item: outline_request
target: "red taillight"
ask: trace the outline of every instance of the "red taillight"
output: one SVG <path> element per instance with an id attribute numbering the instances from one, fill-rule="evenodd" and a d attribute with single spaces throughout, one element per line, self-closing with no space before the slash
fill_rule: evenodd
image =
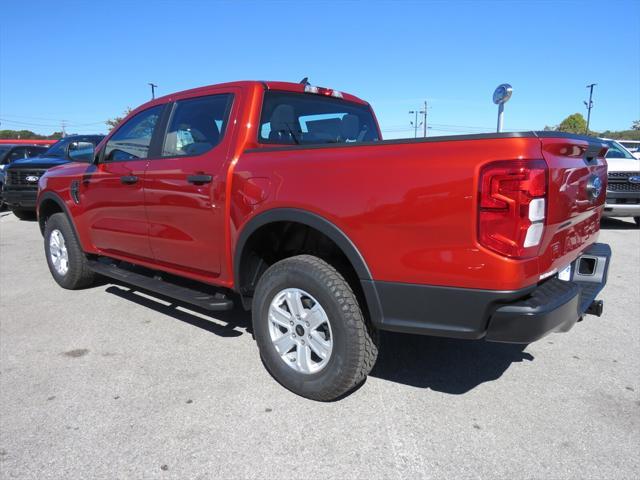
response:
<path id="1" fill-rule="evenodd" d="M 537 255 L 542 237 L 546 215 L 547 175 L 547 166 L 544 160 L 514 160 L 490 163 L 481 169 L 479 183 L 478 220 L 478 239 L 482 245 L 503 255 L 515 258 L 525 258 Z"/>

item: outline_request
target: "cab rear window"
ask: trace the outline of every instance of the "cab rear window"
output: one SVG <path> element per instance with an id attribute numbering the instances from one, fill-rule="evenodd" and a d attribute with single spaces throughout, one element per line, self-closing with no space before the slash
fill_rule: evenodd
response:
<path id="1" fill-rule="evenodd" d="M 349 143 L 379 141 L 379 135 L 373 116 L 369 107 L 336 98 L 304 93 L 298 93 L 267 91 L 264 98 L 259 134 L 259 143 L 272 144 L 303 145 L 338 143 Z"/>

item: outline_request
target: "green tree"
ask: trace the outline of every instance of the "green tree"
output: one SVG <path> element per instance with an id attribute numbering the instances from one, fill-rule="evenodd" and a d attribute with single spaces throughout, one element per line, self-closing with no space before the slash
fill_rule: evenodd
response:
<path id="1" fill-rule="evenodd" d="M 637 121 L 633 121 L 632 126 L 632 130 L 640 130 L 640 120 L 635 120 Z"/>
<path id="2" fill-rule="evenodd" d="M 131 107 L 127 107 L 121 116 L 106 120 L 105 123 L 109 128 L 109 130 L 111 130 L 117 126 L 123 119 L 130 114 L 132 110 Z"/>
<path id="3" fill-rule="evenodd" d="M 45 135 L 37 134 L 32 131 L 28 130 L 0 130 L 0 139 L 22 139 L 26 140 L 43 139 L 58 139 L 62 136 L 61 132 L 55 132 L 50 135 Z"/>
<path id="4" fill-rule="evenodd" d="M 563 120 L 556 129 L 558 131 L 579 134 L 585 134 L 587 127 L 586 121 L 582 114 L 578 113 L 573 113 L 575 114 L 570 115 Z"/>

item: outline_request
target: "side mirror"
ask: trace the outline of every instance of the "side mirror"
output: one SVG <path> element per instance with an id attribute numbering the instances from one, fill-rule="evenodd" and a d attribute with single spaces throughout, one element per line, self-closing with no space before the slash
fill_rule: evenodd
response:
<path id="1" fill-rule="evenodd" d="M 78 162 L 92 163 L 94 158 L 94 153 L 95 147 L 93 143 L 81 141 L 72 142 L 68 145 L 67 150 L 67 156 L 71 161 Z"/>

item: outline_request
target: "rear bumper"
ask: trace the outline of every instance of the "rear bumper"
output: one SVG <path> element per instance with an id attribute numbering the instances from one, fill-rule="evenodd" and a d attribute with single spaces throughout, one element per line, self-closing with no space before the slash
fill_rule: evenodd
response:
<path id="1" fill-rule="evenodd" d="M 11 207 L 36 210 L 37 189 L 12 189 L 11 186 L 5 185 L 2 191 L 2 200 Z"/>
<path id="2" fill-rule="evenodd" d="M 603 212 L 603 216 L 608 217 L 633 217 L 640 216 L 640 191 L 636 192 L 632 191 L 626 192 L 607 191 L 606 201 Z"/>
<path id="3" fill-rule="evenodd" d="M 640 204 L 612 204 L 606 203 L 604 209 L 603 216 L 608 217 L 633 217 L 640 216 Z"/>
<path id="4" fill-rule="evenodd" d="M 569 282 L 554 277 L 538 285 L 515 291 L 495 291 L 438 287 L 381 282 L 363 282 L 363 288 L 369 301 L 371 317 L 378 328 L 384 330 L 458 338 L 475 339 L 484 338 L 489 341 L 516 343 L 530 343 L 552 332 L 567 331 L 588 312 L 595 299 L 606 283 L 611 251 L 607 244 L 593 244 L 572 265 L 572 273 Z M 378 304 L 371 308 L 371 300 L 373 296 L 377 297 Z M 593 267 L 591 272 L 585 266 Z M 581 274 L 579 265 L 583 266 Z"/>

